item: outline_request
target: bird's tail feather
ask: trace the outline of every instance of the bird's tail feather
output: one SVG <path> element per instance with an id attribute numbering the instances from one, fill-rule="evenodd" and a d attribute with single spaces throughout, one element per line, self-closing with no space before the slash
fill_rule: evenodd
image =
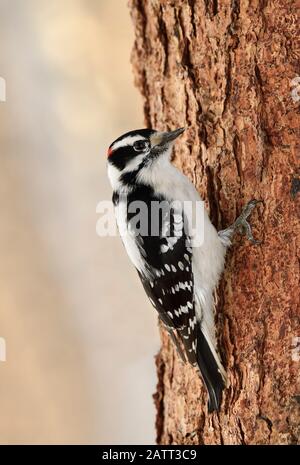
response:
<path id="1" fill-rule="evenodd" d="M 199 326 L 199 331 L 197 345 L 197 361 L 202 377 L 207 389 L 209 397 L 208 410 L 210 412 L 217 411 L 219 410 L 222 398 L 222 392 L 225 386 L 225 373 L 218 356 L 215 350 L 209 342 L 209 338 L 206 338 L 204 333 Z"/>

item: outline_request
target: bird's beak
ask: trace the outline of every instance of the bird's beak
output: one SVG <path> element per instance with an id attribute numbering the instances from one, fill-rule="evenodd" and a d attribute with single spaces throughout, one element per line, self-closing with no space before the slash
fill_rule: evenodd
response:
<path id="1" fill-rule="evenodd" d="M 180 128 L 175 130 L 167 132 L 157 132 L 153 134 L 150 138 L 151 144 L 152 147 L 159 146 L 163 146 L 167 144 L 168 144 L 174 140 L 184 132 L 186 128 Z"/>

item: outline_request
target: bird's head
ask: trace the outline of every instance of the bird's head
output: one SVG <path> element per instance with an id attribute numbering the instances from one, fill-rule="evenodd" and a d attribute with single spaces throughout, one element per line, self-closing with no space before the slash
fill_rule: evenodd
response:
<path id="1" fill-rule="evenodd" d="M 176 138 L 184 132 L 185 128 L 181 128 L 173 131 L 162 132 L 151 129 L 141 129 L 128 132 L 116 139 L 110 146 L 107 153 L 108 159 L 108 173 L 113 188 L 117 188 L 118 184 L 123 183 L 128 184 L 136 182 L 142 172 L 150 171 L 158 162 L 169 161 L 173 144 Z"/>

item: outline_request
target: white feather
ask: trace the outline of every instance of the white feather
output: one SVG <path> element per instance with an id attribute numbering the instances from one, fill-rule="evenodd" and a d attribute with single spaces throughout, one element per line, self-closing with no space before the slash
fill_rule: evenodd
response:
<path id="1" fill-rule="evenodd" d="M 126 200 L 122 200 L 120 197 L 120 202 L 115 208 L 115 214 L 118 227 L 120 232 L 121 238 L 128 255 L 130 259 L 134 265 L 142 274 L 151 279 L 153 276 L 146 267 L 146 263 L 138 247 L 135 236 L 134 232 L 129 229 L 126 219 Z"/>

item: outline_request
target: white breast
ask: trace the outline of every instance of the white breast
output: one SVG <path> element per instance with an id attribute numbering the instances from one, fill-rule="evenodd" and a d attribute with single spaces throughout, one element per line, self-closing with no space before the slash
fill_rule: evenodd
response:
<path id="1" fill-rule="evenodd" d="M 115 208 L 115 214 L 117 223 L 121 238 L 127 253 L 130 259 L 133 264 L 143 275 L 148 276 L 148 272 L 145 265 L 145 261 L 140 252 L 135 238 L 134 232 L 130 230 L 130 225 L 128 225 L 126 220 L 127 214 L 127 205 L 126 201 L 121 200 Z"/>

